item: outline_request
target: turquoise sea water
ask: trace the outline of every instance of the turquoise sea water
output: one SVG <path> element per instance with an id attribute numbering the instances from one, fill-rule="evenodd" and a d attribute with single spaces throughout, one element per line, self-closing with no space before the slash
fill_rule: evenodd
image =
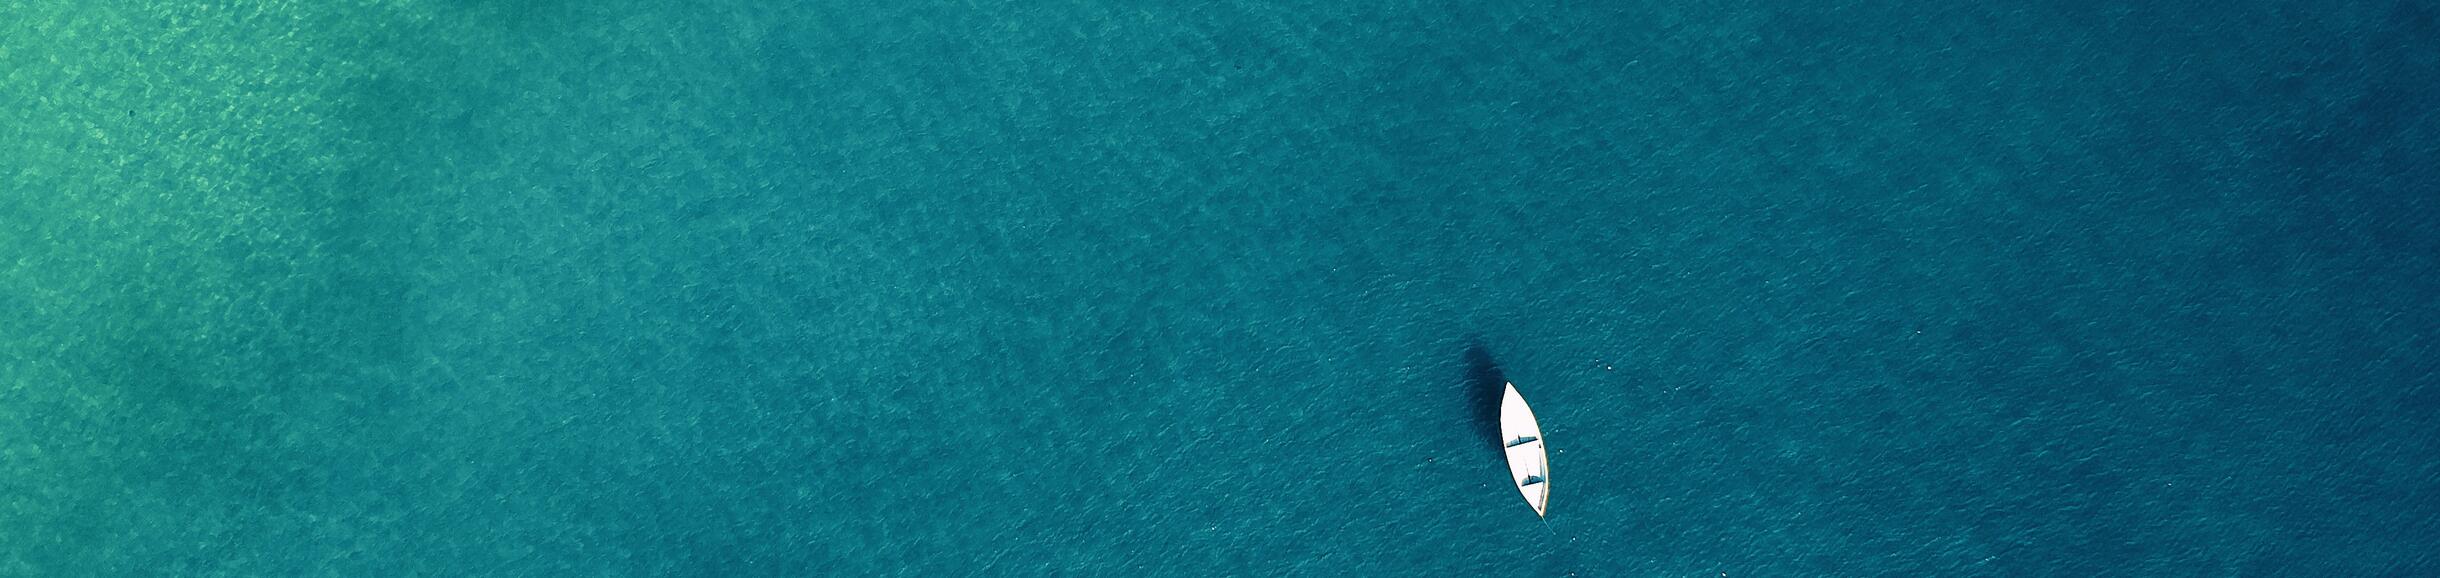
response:
<path id="1" fill-rule="evenodd" d="M 1135 3 L 294 1 L 238 2 L 0 2 L 0 576 L 1178 575 L 1441 576 L 2425 576 L 2440 570 L 2440 290 L 2440 9 L 2427 2 L 1397 2 Z M 1480 391 L 1494 370 L 1526 391 L 1556 452 L 1547 528 L 1506 484 Z"/>

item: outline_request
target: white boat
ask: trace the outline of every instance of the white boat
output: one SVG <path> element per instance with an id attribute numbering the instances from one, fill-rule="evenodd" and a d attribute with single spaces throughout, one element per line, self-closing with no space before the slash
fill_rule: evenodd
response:
<path id="1" fill-rule="evenodd" d="M 1545 516 L 1549 492 L 1547 453 L 1537 419 L 1512 382 L 1506 388 L 1500 409 L 1500 424 L 1505 453 L 1514 483 L 1539 516 Z"/>

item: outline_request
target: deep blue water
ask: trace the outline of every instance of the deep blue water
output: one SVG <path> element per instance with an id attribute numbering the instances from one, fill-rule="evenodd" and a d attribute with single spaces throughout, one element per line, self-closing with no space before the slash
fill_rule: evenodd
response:
<path id="1" fill-rule="evenodd" d="M 180 4 L 105 0 L 0 6 L 0 575 L 280 575 L 2347 576 L 2440 575 L 2440 169 L 2440 7 L 2427 2 L 1326 2 L 1114 3 L 363 1 Z M 1555 451 L 1547 527 L 1505 483 L 1481 391 L 1494 370 L 1525 390 Z"/>

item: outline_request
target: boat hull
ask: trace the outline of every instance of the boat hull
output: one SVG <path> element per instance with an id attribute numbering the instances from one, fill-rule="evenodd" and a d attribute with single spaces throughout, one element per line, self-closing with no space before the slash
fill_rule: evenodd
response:
<path id="1" fill-rule="evenodd" d="M 1499 409 L 1503 448 L 1512 476 L 1512 481 L 1528 503 L 1539 516 L 1546 516 L 1550 485 L 1546 447 L 1537 419 L 1513 383 L 1508 383 Z"/>

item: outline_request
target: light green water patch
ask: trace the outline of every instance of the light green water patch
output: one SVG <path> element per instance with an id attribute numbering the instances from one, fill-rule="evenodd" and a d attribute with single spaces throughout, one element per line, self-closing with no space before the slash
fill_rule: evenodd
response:
<path id="1" fill-rule="evenodd" d="M 0 572 L 56 575 L 63 572 L 243 570 L 260 561 L 209 556 L 205 552 L 318 534 L 335 522 L 312 501 L 346 481 L 311 468 L 349 453 L 346 442 L 306 434 L 376 415 L 365 375 L 397 357 L 399 293 L 382 254 L 372 192 L 342 185 L 367 164 L 367 149 L 339 124 L 336 96 L 366 75 L 366 67 L 333 48 L 330 35 L 346 33 L 328 3 L 168 4 L 104 2 L 13 5 L 0 42 L 0 168 L 0 314 L 13 322 L 0 341 L 0 358 L 12 361 L 0 378 L 0 483 L 10 490 L 0 505 Z M 275 555 L 283 549 L 245 549 L 251 555 Z"/>

